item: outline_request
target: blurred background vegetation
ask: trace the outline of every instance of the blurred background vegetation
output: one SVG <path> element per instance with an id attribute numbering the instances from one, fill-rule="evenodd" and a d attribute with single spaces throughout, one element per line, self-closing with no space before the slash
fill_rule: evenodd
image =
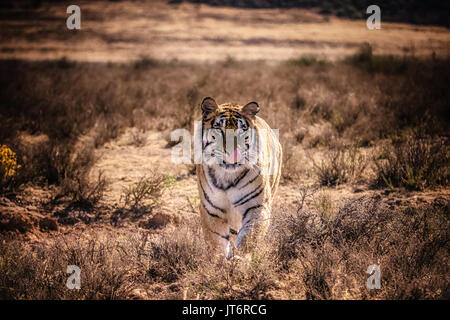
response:
<path id="1" fill-rule="evenodd" d="M 263 0 L 170 0 L 166 2 L 173 4 L 180 3 L 184 1 L 188 2 L 208 4 L 214 6 L 228 6 L 246 8 L 313 8 L 318 9 L 321 14 L 330 15 L 335 15 L 339 17 L 354 19 L 361 19 L 368 16 L 365 13 L 367 7 L 374 4 L 380 6 L 383 21 L 400 22 L 428 25 L 438 25 L 448 27 L 450 26 L 449 18 L 450 6 L 450 1 L 431 0 L 427 1 L 417 0 L 379 0 L 375 2 L 370 0 Z M 45 2 L 65 2 L 62 0 L 6 0 L 1 2 L 0 8 L 29 7 L 36 8 L 41 6 Z M 118 2 L 121 0 L 108 0 L 114 2 Z"/>

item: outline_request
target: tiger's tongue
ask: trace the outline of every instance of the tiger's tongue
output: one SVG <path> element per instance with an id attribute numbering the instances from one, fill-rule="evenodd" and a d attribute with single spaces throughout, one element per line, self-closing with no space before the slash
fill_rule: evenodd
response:
<path id="1" fill-rule="evenodd" d="M 232 153 L 226 156 L 225 161 L 228 163 L 237 163 L 241 161 L 241 158 L 242 156 L 238 148 L 236 148 Z"/>

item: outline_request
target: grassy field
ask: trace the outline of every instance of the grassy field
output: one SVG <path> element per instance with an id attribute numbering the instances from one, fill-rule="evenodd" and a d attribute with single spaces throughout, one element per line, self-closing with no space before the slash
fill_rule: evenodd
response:
<path id="1" fill-rule="evenodd" d="M 239 60 L 262 60 L 278 62 L 304 55 L 313 55 L 330 60 L 336 60 L 353 53 L 364 41 L 372 45 L 375 54 L 413 55 L 430 57 L 433 53 L 439 57 L 447 57 L 450 50 L 450 36 L 447 28 L 434 26 L 411 25 L 386 21 L 382 16 L 382 30 L 367 30 L 365 20 L 352 20 L 319 14 L 320 10 L 307 10 L 299 8 L 286 9 L 278 8 L 254 10 L 228 7 L 213 7 L 202 4 L 181 3 L 169 4 L 165 1 L 78 1 L 81 11 L 81 30 L 67 30 L 66 23 L 68 2 L 44 3 L 38 8 L 25 10 L 16 9 L 0 11 L 0 58 L 19 58 L 36 60 L 61 58 L 65 56 L 71 60 L 99 62 L 125 62 L 147 56 L 166 61 L 175 60 L 205 62 L 223 60 L 229 57 Z"/>
<path id="2" fill-rule="evenodd" d="M 337 31 L 339 38 L 329 34 L 328 24 L 336 23 L 350 27 L 365 22 L 336 19 L 317 22 L 322 17 L 312 11 L 272 9 L 257 10 L 207 7 L 184 4 L 171 7 L 161 2 L 159 10 L 141 12 L 147 21 L 163 20 L 150 28 L 182 37 L 188 24 L 193 32 L 208 33 L 198 23 L 222 22 L 227 30 L 236 31 L 242 43 L 228 53 L 218 49 L 229 44 L 233 31 L 220 40 L 194 40 L 205 44 L 192 49 L 187 41 L 165 40 L 167 44 L 180 49 L 178 59 L 172 60 L 166 45 L 148 55 L 139 39 L 131 44 L 135 50 L 115 48 L 116 42 L 108 40 L 93 46 L 93 22 L 101 18 L 88 14 L 100 8 L 88 3 L 84 46 L 77 39 L 71 44 L 50 31 L 55 19 L 41 19 L 50 30 L 44 37 L 23 25 L 20 17 L 2 20 L 3 47 L 0 65 L 0 299 L 449 299 L 449 257 L 450 157 L 448 125 L 450 62 L 448 58 L 448 30 L 438 28 L 391 24 L 398 29 L 386 30 L 386 37 L 365 45 L 362 38 L 346 48 L 351 55 L 339 51 L 344 38 L 351 39 L 356 33 Z M 177 128 L 192 129 L 193 121 L 200 118 L 199 104 L 204 96 L 212 96 L 219 102 L 245 103 L 254 100 L 261 104 L 260 116 L 279 132 L 284 151 L 282 182 L 274 203 L 272 224 L 265 241 L 252 251 L 249 259 L 226 261 L 211 256 L 205 245 L 199 225 L 197 182 L 190 165 L 176 165 L 169 161 L 171 150 L 170 132 Z M 324 32 L 315 41 L 333 38 L 336 45 L 332 53 L 304 55 L 300 47 L 312 49 L 311 43 L 292 43 L 287 37 L 307 38 L 303 35 L 280 32 L 298 15 L 314 17 L 307 23 Z M 136 7 L 143 9 L 144 3 L 105 2 L 105 13 L 121 11 L 129 3 L 130 11 L 114 17 L 114 23 L 128 21 L 131 35 Z M 81 266 L 82 289 L 70 290 L 65 287 L 67 265 Z M 372 263 L 381 266 L 381 290 L 366 289 L 367 269 Z M 275 42 L 260 42 L 254 47 L 241 39 L 243 34 L 255 38 L 258 31 Z M 253 21 L 234 28 L 230 21 L 233 12 L 242 12 Z M 441 40 L 439 49 L 429 47 L 417 40 L 435 36 Z M 258 54 L 267 58 L 270 50 L 283 50 L 276 42 L 291 43 L 282 53 L 260 61 Z M 178 15 L 178 33 L 166 24 L 168 15 Z M 47 14 L 52 15 L 65 5 L 53 4 Z M 46 52 L 40 46 L 50 40 L 56 45 Z M 238 48 L 247 48 L 253 55 L 246 60 Z M 412 41 L 416 41 L 414 51 L 400 49 Z M 262 24 L 272 24 L 271 32 L 261 28 Z M 218 45 L 217 51 L 208 51 L 212 42 Z M 276 10 L 281 23 L 271 20 Z M 204 17 L 193 20 L 193 10 Z M 45 13 L 41 7 L 35 11 L 38 16 Z M 13 24 L 21 30 L 14 36 Z M 69 51 L 74 42 L 79 51 Z M 111 27 L 97 32 L 113 32 Z M 204 49 L 206 57 L 196 55 Z"/>

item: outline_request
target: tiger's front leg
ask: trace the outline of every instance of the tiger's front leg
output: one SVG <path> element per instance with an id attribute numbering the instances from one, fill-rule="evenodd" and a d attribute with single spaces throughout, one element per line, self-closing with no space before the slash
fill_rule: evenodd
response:
<path id="1" fill-rule="evenodd" d="M 209 215 L 206 211 L 204 207 L 200 204 L 201 222 L 205 240 L 211 250 L 225 255 L 228 260 L 232 257 L 232 248 L 229 239 L 230 239 L 229 228 L 228 224 L 220 218 Z"/>
<path id="2" fill-rule="evenodd" d="M 252 251 L 252 245 L 255 246 L 261 243 L 261 239 L 267 231 L 269 225 L 270 213 L 270 209 L 263 205 L 257 205 L 252 207 L 246 208 L 242 213 L 242 225 L 239 231 L 236 236 L 234 243 L 234 247 L 244 252 L 248 252 Z"/>

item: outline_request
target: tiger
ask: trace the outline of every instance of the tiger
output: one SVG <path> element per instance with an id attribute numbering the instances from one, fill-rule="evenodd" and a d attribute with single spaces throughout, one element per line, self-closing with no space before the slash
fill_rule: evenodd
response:
<path id="1" fill-rule="evenodd" d="M 228 260 L 234 256 L 235 249 L 242 248 L 249 248 L 249 242 L 258 241 L 265 235 L 270 223 L 272 202 L 278 187 L 281 175 L 282 149 L 277 135 L 263 119 L 257 116 L 260 108 L 257 102 L 250 102 L 243 106 L 232 103 L 217 104 L 213 98 L 205 97 L 201 103 L 202 118 L 201 125 L 201 140 L 203 160 L 195 166 L 200 203 L 199 207 L 202 228 L 206 243 L 215 250 L 225 255 Z"/>

